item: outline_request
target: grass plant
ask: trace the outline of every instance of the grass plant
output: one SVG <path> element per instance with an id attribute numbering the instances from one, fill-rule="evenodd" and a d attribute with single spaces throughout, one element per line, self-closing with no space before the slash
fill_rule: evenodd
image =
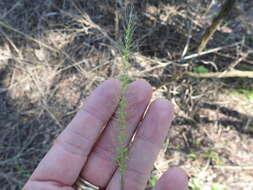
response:
<path id="1" fill-rule="evenodd" d="M 120 51 L 121 57 L 119 67 L 120 70 L 119 79 L 121 83 L 121 98 L 119 104 L 119 109 L 117 113 L 119 126 L 119 134 L 117 137 L 118 150 L 117 151 L 117 160 L 119 171 L 121 176 L 120 183 L 120 190 L 124 190 L 124 178 L 127 165 L 128 155 L 128 147 L 126 144 L 127 139 L 126 132 L 127 128 L 126 123 L 126 118 L 127 114 L 126 109 L 127 105 L 125 93 L 130 81 L 129 72 L 128 73 L 130 66 L 130 60 L 134 45 L 133 39 L 133 35 L 135 30 L 133 7 L 131 6 L 126 12 L 126 16 L 125 21 L 126 21 L 123 35 L 122 40 L 120 44 Z"/>

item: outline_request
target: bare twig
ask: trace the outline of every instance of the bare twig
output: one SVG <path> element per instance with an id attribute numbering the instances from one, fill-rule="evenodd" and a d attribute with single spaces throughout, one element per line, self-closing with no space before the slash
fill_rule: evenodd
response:
<path id="1" fill-rule="evenodd" d="M 181 60 L 188 60 L 194 58 L 200 57 L 200 56 L 212 53 L 217 52 L 221 50 L 236 46 L 241 44 L 241 42 L 237 42 L 229 45 L 219 47 L 204 51 L 200 53 L 195 53 L 191 55 L 185 57 Z"/>
<path id="2" fill-rule="evenodd" d="M 224 166 L 216 165 L 213 167 L 222 169 L 235 170 L 253 170 L 253 165 L 249 166 Z"/>
<path id="3" fill-rule="evenodd" d="M 239 45 L 242 42 L 238 42 L 225 46 L 223 46 L 219 47 L 204 51 L 200 53 L 196 53 L 186 56 L 182 58 L 169 61 L 163 62 L 159 62 L 159 65 L 153 67 L 147 70 L 141 72 L 142 74 L 145 73 L 149 72 L 154 70 L 163 68 L 171 64 L 176 62 L 180 62 L 188 60 L 195 58 L 212 53 L 218 52 L 218 51 L 229 48 L 235 46 Z"/>
<path id="4" fill-rule="evenodd" d="M 13 31 L 17 33 L 34 42 L 45 48 L 54 52 L 63 54 L 63 55 L 74 63 L 75 63 L 74 59 L 64 51 L 60 49 L 56 48 L 54 48 L 34 38 L 29 35 L 26 34 L 7 24 L 1 21 L 0 22 L 0 26 L 1 26 L 8 29 Z"/>
<path id="5" fill-rule="evenodd" d="M 45 48 L 54 52 L 58 52 L 60 51 L 55 48 L 52 48 L 52 47 L 34 38 L 24 33 L 9 25 L 1 21 L 0 22 L 0 26 L 1 26 L 8 29 L 13 31 L 17 33 L 18 34 L 19 34 L 32 41 L 40 45 Z"/>
<path id="6" fill-rule="evenodd" d="M 59 120 L 58 118 L 57 120 L 57 116 L 54 116 L 56 115 L 52 112 L 47 104 L 45 94 L 43 90 L 44 89 L 41 89 L 39 84 L 38 83 L 37 78 L 38 80 L 38 75 L 36 73 L 34 74 L 28 71 L 28 73 L 33 81 L 38 90 L 38 91 L 42 97 L 43 98 L 42 101 L 42 106 L 43 108 L 55 122 L 59 127 L 63 129 L 63 126 Z"/>
<path id="7" fill-rule="evenodd" d="M 21 55 L 20 52 L 16 46 L 5 32 L 0 28 L 0 31 L 3 35 L 13 48 L 19 56 Z"/>
<path id="8" fill-rule="evenodd" d="M 190 21 L 189 20 L 190 24 L 189 22 L 188 36 L 184 49 L 182 54 L 181 57 L 182 58 L 185 56 L 188 50 L 189 46 L 192 36 L 192 22 Z"/>
<path id="9" fill-rule="evenodd" d="M 230 71 L 221 72 L 205 73 L 196 73 L 190 72 L 184 73 L 187 75 L 192 77 L 201 78 L 229 78 L 233 77 L 248 78 L 253 78 L 253 72 L 251 71 L 244 71 L 236 70 L 232 70 Z"/>
<path id="10" fill-rule="evenodd" d="M 235 3 L 235 0 L 226 0 L 222 7 L 222 8 L 219 13 L 214 19 L 212 22 L 211 26 L 207 29 L 203 36 L 201 40 L 201 42 L 199 46 L 197 51 L 200 53 L 206 46 L 208 42 L 211 38 L 217 29 L 218 27 L 228 15 L 232 9 Z"/>
<path id="11" fill-rule="evenodd" d="M 233 59 L 235 61 L 239 58 L 237 57 L 232 55 L 226 54 L 219 52 L 215 52 L 215 54 L 226 58 Z M 253 64 L 253 61 L 249 60 L 245 58 L 246 59 L 241 60 L 244 62 L 248 64 Z M 247 53 L 250 54 L 251 53 L 252 55 L 253 51 L 251 51 Z"/>
<path id="12" fill-rule="evenodd" d="M 7 15 L 15 9 L 20 5 L 21 0 L 18 1 L 6 12 L 2 15 L 1 15 L 0 19 L 4 19 Z"/>
<path id="13" fill-rule="evenodd" d="M 197 20 L 197 14 L 196 14 L 193 19 L 190 19 L 189 24 L 188 35 L 185 47 L 184 48 L 181 58 L 182 58 L 186 55 L 189 48 L 190 42 L 192 38 L 193 25 L 192 21 L 193 23 L 193 20 Z M 195 12 L 199 12 L 200 4 L 199 2 L 196 9 L 197 11 Z"/>

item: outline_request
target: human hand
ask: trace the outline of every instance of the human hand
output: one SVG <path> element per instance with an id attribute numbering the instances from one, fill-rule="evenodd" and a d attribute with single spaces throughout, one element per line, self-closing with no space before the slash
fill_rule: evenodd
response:
<path id="1" fill-rule="evenodd" d="M 118 133 L 118 125 L 117 120 L 114 116 L 120 99 L 120 85 L 118 81 L 114 80 L 107 80 L 101 85 L 90 95 L 85 104 L 66 128 L 58 137 L 52 147 L 40 163 L 22 190 L 74 190 L 73 186 L 79 176 L 102 189 L 113 190 L 120 190 L 120 175 L 117 169 L 116 159 L 117 147 L 116 137 Z M 129 154 L 126 172 L 124 178 L 124 185 L 126 190 L 144 190 L 155 160 L 157 155 L 168 132 L 173 115 L 173 107 L 167 100 L 159 99 L 151 103 L 144 117 L 143 116 L 151 98 L 152 92 L 151 86 L 146 82 L 141 79 L 130 84 L 126 91 L 127 115 L 126 123 L 127 127 L 127 134 L 128 144 L 136 130 L 136 135 L 129 149 Z M 174 168 L 169 170 L 162 176 L 153 190 L 187 190 L 187 176 L 181 169 Z"/>

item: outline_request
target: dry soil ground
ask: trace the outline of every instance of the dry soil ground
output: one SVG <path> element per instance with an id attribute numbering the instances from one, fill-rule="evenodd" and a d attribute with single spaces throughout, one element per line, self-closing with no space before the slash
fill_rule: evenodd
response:
<path id="1" fill-rule="evenodd" d="M 152 178 L 147 186 L 150 187 L 167 167 L 176 166 L 184 168 L 190 177 L 189 187 L 194 190 L 202 189 L 211 190 L 231 189 L 236 190 L 253 190 L 253 80 L 248 78 L 203 78 L 191 77 L 185 74 L 190 71 L 197 72 L 226 72 L 233 68 L 242 70 L 253 71 L 253 2 L 249 0 L 237 1 L 230 15 L 223 23 L 208 44 L 203 56 L 196 55 L 195 51 L 201 36 L 221 7 L 221 1 L 211 0 L 196 1 L 192 0 L 137 0 L 133 1 L 136 27 L 134 38 L 136 45 L 131 61 L 130 74 L 133 80 L 137 78 L 144 78 L 152 84 L 154 91 L 154 97 L 164 97 L 169 99 L 175 104 L 176 114 L 171 130 L 152 172 Z M 13 190 L 20 189 L 50 146 L 57 135 L 71 119 L 89 93 L 101 82 L 118 74 L 118 60 L 120 55 L 115 44 L 115 0 L 0 0 L 0 187 L 4 190 Z M 121 26 L 119 32 L 124 33 Z"/>

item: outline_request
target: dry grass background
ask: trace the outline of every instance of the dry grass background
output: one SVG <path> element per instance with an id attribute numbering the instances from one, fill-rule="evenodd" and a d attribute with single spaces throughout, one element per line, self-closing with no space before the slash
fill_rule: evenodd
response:
<path id="1" fill-rule="evenodd" d="M 222 1 L 210 0 L 176 0 L 143 0 L 134 2 L 136 17 L 136 30 L 134 36 L 137 45 L 131 61 L 131 79 L 144 78 L 152 84 L 154 91 L 154 97 L 164 97 L 170 99 L 176 106 L 176 115 L 172 128 L 154 167 L 149 187 L 168 167 L 177 166 L 184 168 L 191 178 L 190 188 L 195 190 L 200 189 L 210 190 L 231 189 L 239 189 L 248 190 L 253 189 L 253 80 L 248 78 L 209 78 L 205 79 L 187 76 L 186 72 L 192 71 L 199 66 L 203 66 L 210 71 L 224 73 L 233 68 L 249 71 L 253 71 L 253 3 L 249 0 L 239 0 L 230 15 L 212 38 L 202 56 L 196 55 L 195 50 L 204 31 L 211 22 L 221 5 Z M 0 185 L 3 190 L 13 190 L 20 189 L 42 157 L 47 151 L 56 135 L 63 129 L 77 111 L 83 101 L 98 84 L 110 77 L 115 77 L 119 73 L 118 62 L 120 55 L 116 46 L 115 33 L 115 0 L 0 0 L 0 163 Z M 124 32 L 120 27 L 120 33 Z"/>

